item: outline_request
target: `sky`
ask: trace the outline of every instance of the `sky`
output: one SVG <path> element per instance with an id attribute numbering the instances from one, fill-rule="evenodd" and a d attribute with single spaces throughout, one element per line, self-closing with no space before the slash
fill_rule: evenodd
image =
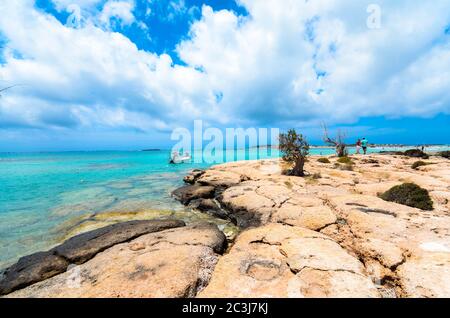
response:
<path id="1" fill-rule="evenodd" d="M 450 144 L 450 2 L 446 0 L 427 1 L 411 0 L 169 0 L 0 0 L 0 87 L 16 86 L 2 93 L 0 99 L 0 151 L 125 150 L 148 148 L 169 148 L 171 131 L 180 127 L 192 128 L 194 120 L 203 120 L 205 127 L 227 128 L 272 127 L 284 129 L 295 128 L 305 134 L 312 144 L 321 144 L 321 124 L 326 123 L 332 132 L 338 129 L 345 131 L 350 142 L 359 137 L 367 137 L 371 142 L 414 144 L 431 143 Z"/>

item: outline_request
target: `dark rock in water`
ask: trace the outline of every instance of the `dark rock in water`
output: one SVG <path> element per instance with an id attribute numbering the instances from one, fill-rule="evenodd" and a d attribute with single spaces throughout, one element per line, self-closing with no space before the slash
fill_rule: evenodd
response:
<path id="1" fill-rule="evenodd" d="M 23 257 L 15 264 L 8 268 L 4 273 L 0 283 L 0 295 L 4 295 L 38 282 L 49 278 L 66 271 L 67 267 L 69 266 L 69 262 L 62 257 L 54 254 L 52 251 L 47 252 L 41 252 Z"/>
<path id="2" fill-rule="evenodd" d="M 201 186 L 189 185 L 191 186 L 186 186 L 178 189 L 172 192 L 172 195 L 182 203 L 185 205 L 189 204 L 192 200 L 201 199 L 206 199 L 213 198 L 215 193 L 215 188 L 211 186 Z"/>
<path id="3" fill-rule="evenodd" d="M 222 254 L 226 251 L 228 244 L 227 238 L 226 237 L 224 233 L 214 224 L 206 222 L 203 222 L 190 226 L 191 229 L 196 230 L 207 230 L 211 232 L 211 237 L 209 245 L 213 250 L 214 252 L 218 254 Z M 195 242 L 195 239 L 192 241 Z"/>
<path id="4" fill-rule="evenodd" d="M 195 169 L 188 175 L 183 179 L 185 183 L 190 184 L 195 184 L 196 180 L 204 174 L 206 172 L 203 170 Z"/>
<path id="5" fill-rule="evenodd" d="M 54 248 L 49 251 L 36 253 L 22 258 L 15 264 L 5 270 L 0 281 L 0 295 L 4 295 L 33 284 L 42 281 L 66 271 L 70 264 L 80 264 L 84 263 L 92 258 L 97 254 L 115 245 L 129 241 L 143 235 L 168 229 L 186 226 L 183 221 L 173 220 L 149 220 L 147 221 L 131 221 L 112 225 L 99 229 L 78 235 L 68 240 L 61 245 Z"/>
<path id="6" fill-rule="evenodd" d="M 122 223 L 114 224 L 110 226 L 89 232 L 81 234 L 70 239 L 54 249 L 58 255 L 61 255 L 75 264 L 81 264 L 92 258 L 100 252 L 114 245 L 128 241 L 142 235 L 150 233 L 157 232 L 168 229 L 184 226 L 184 222 L 176 220 L 156 221 L 133 221 Z"/>

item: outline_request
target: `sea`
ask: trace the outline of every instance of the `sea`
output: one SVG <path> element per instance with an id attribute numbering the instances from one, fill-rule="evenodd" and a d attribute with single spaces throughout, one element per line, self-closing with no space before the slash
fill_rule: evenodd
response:
<path id="1" fill-rule="evenodd" d="M 154 150 L 148 151 L 55 152 L 50 153 L 0 153 L 0 270 L 14 263 L 21 257 L 39 251 L 47 250 L 60 243 L 72 235 L 97 227 L 128 219 L 176 218 L 182 219 L 188 223 L 206 219 L 223 227 L 227 226 L 224 221 L 187 209 L 171 197 L 171 191 L 183 185 L 183 177 L 193 169 L 203 169 L 212 165 L 210 158 L 206 158 L 202 163 L 189 163 L 174 165 L 169 164 L 170 150 Z M 224 155 L 224 160 L 231 161 L 246 159 L 255 159 L 278 158 L 280 154 L 275 150 L 253 148 L 245 150 L 235 151 L 230 155 Z M 324 155 L 333 154 L 335 150 L 328 148 L 312 148 L 311 155 Z M 396 148 L 372 148 L 370 152 L 396 150 Z M 429 151 L 449 150 L 449 147 L 438 147 Z"/>

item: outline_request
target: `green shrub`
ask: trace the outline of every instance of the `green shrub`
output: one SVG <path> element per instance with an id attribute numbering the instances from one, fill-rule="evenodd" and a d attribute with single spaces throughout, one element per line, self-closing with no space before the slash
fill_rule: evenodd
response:
<path id="1" fill-rule="evenodd" d="M 413 183 L 406 183 L 394 187 L 389 190 L 380 196 L 383 200 L 421 209 L 422 210 L 433 210 L 433 203 L 431 199 L 427 190 L 422 188 L 417 185 Z"/>
<path id="2" fill-rule="evenodd" d="M 438 156 L 444 157 L 442 158 L 450 159 L 450 151 L 443 151 L 441 152 L 440 153 L 439 151 Z"/>
<path id="3" fill-rule="evenodd" d="M 319 163 L 328 164 L 330 163 L 330 160 L 327 158 L 320 158 L 317 160 Z"/>
<path id="4" fill-rule="evenodd" d="M 304 167 L 310 147 L 308 142 L 302 134 L 297 133 L 295 129 L 291 129 L 285 134 L 279 134 L 279 150 L 282 152 L 284 161 L 293 164 L 294 166 L 292 170 L 287 173 L 290 175 L 302 177 L 305 177 Z"/>
<path id="5" fill-rule="evenodd" d="M 351 165 L 355 164 L 354 163 L 349 157 L 342 157 L 338 159 L 337 162 L 344 164 Z"/>
<path id="6" fill-rule="evenodd" d="M 426 166 L 429 165 L 429 164 L 423 161 L 418 161 L 412 164 L 412 169 L 416 169 L 422 166 Z"/>

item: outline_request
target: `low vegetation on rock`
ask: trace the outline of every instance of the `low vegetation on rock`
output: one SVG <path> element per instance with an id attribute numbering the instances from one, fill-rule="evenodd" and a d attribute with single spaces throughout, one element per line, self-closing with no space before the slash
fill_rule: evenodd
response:
<path id="1" fill-rule="evenodd" d="M 427 190 L 422 188 L 417 185 L 413 183 L 407 183 L 393 187 L 389 190 L 381 195 L 380 196 L 383 200 L 400 204 L 429 211 L 433 210 L 433 203 L 431 199 Z"/>
<path id="2" fill-rule="evenodd" d="M 346 135 L 343 131 L 338 131 L 336 137 L 332 138 L 329 134 L 327 126 L 323 123 L 323 130 L 324 132 L 323 141 L 329 145 L 334 146 L 336 149 L 336 153 L 338 157 L 344 157 L 348 156 L 348 151 L 347 146 L 345 142 Z"/>
<path id="3" fill-rule="evenodd" d="M 413 163 L 411 167 L 413 168 L 411 169 L 415 169 L 415 170 L 422 166 L 426 166 L 430 164 L 423 161 L 417 161 Z"/>
<path id="4" fill-rule="evenodd" d="M 337 162 L 344 164 L 353 165 L 354 163 L 349 157 L 345 156 L 346 157 L 342 157 L 337 160 Z"/>

